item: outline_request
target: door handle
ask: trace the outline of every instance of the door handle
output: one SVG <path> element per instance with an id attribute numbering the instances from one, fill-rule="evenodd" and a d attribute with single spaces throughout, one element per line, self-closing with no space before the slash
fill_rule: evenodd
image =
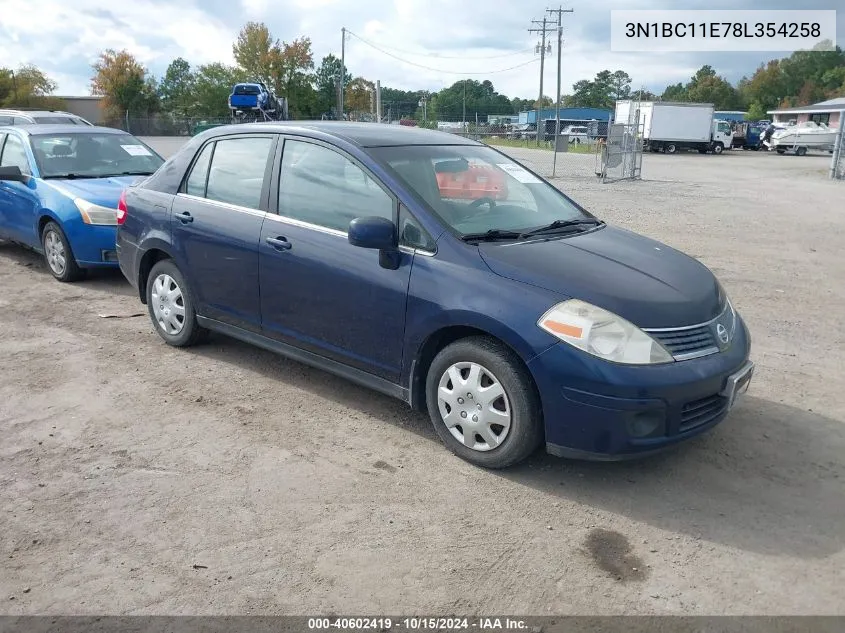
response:
<path id="1" fill-rule="evenodd" d="M 292 248 L 292 244 L 285 238 L 281 236 L 275 238 L 273 237 L 269 237 L 265 238 L 266 243 L 267 243 L 275 249 L 280 251 L 285 250 L 289 250 Z"/>
<path id="2" fill-rule="evenodd" d="M 186 211 L 181 213 L 175 214 L 177 219 L 183 223 L 193 222 L 194 219 L 189 212 Z"/>

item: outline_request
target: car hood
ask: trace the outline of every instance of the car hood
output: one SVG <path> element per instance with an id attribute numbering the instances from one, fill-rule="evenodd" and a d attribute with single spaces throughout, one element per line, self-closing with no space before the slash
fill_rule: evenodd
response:
<path id="1" fill-rule="evenodd" d="M 119 176 L 121 177 L 64 179 L 48 179 L 43 181 L 70 198 L 81 198 L 91 203 L 109 207 L 116 207 L 122 191 L 128 187 L 146 178 L 146 176 Z"/>
<path id="2" fill-rule="evenodd" d="M 519 242 L 491 242 L 478 244 L 480 255 L 493 272 L 506 278 L 544 288 L 567 298 L 578 298 L 608 310 L 643 328 L 669 328 L 698 324 L 716 317 L 720 309 L 718 282 L 709 269 L 693 258 L 654 240 L 617 227 L 605 226 L 582 234 Z"/>

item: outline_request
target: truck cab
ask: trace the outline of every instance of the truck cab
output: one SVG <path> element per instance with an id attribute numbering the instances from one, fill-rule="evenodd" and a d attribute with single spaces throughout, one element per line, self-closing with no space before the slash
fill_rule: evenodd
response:
<path id="1" fill-rule="evenodd" d="M 734 134 L 730 122 L 723 120 L 714 120 L 713 123 L 711 138 L 711 150 L 716 154 L 720 154 L 724 149 L 732 147 Z"/>

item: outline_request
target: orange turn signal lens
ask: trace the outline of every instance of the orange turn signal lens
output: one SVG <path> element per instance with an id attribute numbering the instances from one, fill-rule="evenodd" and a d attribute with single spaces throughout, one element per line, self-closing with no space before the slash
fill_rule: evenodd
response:
<path id="1" fill-rule="evenodd" d="M 554 321 L 549 319 L 543 322 L 543 324 L 547 329 L 556 333 L 575 338 L 581 338 L 583 334 L 583 328 L 569 324 Z"/>

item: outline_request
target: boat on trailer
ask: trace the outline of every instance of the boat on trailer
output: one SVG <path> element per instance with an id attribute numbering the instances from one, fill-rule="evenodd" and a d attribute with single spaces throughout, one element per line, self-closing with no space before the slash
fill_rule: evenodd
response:
<path id="1" fill-rule="evenodd" d="M 780 129 L 773 133 L 768 143 L 769 147 L 781 154 L 791 150 L 798 155 L 805 155 L 808 149 L 813 149 L 827 151 L 832 151 L 838 131 L 839 129 L 811 121 L 807 121 Z"/>

